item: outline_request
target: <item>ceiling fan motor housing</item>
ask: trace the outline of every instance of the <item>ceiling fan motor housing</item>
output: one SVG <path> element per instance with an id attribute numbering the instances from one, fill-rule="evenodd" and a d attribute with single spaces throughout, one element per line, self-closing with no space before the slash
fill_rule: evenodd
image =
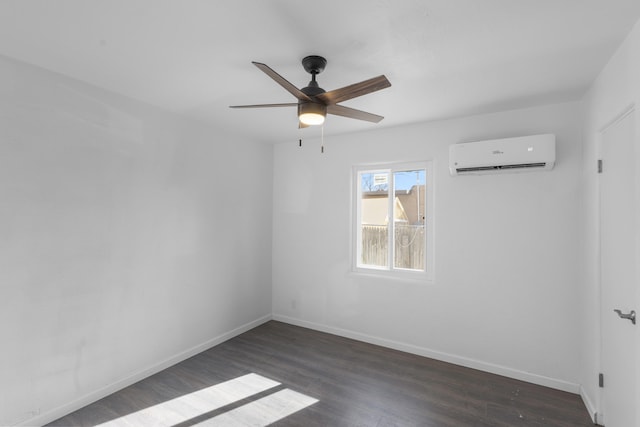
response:
<path id="1" fill-rule="evenodd" d="M 319 87 L 317 81 L 313 80 L 309 82 L 308 86 L 305 87 L 300 89 L 303 93 L 310 97 L 313 97 L 319 94 L 327 92 L 324 89 Z"/>

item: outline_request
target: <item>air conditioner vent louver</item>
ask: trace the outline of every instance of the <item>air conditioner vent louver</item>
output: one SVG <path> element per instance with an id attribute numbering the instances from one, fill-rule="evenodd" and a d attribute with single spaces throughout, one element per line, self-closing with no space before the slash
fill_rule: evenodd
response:
<path id="1" fill-rule="evenodd" d="M 547 164 L 541 162 L 539 163 L 515 164 L 511 165 L 485 166 L 481 167 L 467 168 L 456 168 L 458 173 L 470 172 L 481 171 L 493 171 L 505 169 L 511 169 L 534 168 L 544 168 Z"/>
<path id="2" fill-rule="evenodd" d="M 456 144 L 450 146 L 450 154 L 449 163 L 451 175 L 470 174 L 484 174 L 513 172 L 531 170 L 551 170 L 555 163 L 555 135 L 546 134 L 540 135 Z"/>

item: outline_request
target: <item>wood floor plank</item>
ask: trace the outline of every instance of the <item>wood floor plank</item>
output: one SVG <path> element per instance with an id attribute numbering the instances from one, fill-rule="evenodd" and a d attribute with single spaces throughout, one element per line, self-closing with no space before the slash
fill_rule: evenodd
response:
<path id="1" fill-rule="evenodd" d="M 274 422 L 273 426 L 371 426 L 498 427 L 531 426 L 584 427 L 593 425 L 579 396 L 516 380 L 278 322 L 271 321 L 54 422 L 50 426 L 94 426 L 110 421 L 116 426 L 118 418 L 238 377 L 253 373 L 281 384 L 273 393 L 291 392 L 319 401 Z M 213 424 L 215 419 L 224 420 L 235 414 L 250 414 L 250 405 L 263 398 L 268 400 L 271 390 L 251 397 L 182 422 L 180 426 Z"/>
<path id="2" fill-rule="evenodd" d="M 197 427 L 264 427 L 272 424 L 277 421 L 303 409 L 317 402 L 318 400 L 289 389 L 284 389 L 271 394 L 201 422 L 195 425 Z"/>

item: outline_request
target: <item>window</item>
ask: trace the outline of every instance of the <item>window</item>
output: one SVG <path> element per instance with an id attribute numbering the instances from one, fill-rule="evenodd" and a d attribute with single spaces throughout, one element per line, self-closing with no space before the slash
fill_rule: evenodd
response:
<path id="1" fill-rule="evenodd" d="M 432 170 L 430 162 L 386 165 L 379 167 L 358 167 L 354 169 L 355 193 L 355 204 L 354 263 L 356 271 L 385 272 L 401 275 L 419 275 L 432 280 L 433 236 Z"/>

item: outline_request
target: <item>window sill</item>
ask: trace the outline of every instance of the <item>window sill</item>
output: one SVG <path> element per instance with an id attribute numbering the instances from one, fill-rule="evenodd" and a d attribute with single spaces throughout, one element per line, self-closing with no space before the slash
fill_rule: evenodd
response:
<path id="1" fill-rule="evenodd" d="M 419 272 L 399 270 L 370 269 L 362 268 L 356 268 L 351 270 L 348 276 L 354 278 L 370 278 L 380 280 L 431 285 L 435 284 L 434 278 L 426 272 Z"/>

